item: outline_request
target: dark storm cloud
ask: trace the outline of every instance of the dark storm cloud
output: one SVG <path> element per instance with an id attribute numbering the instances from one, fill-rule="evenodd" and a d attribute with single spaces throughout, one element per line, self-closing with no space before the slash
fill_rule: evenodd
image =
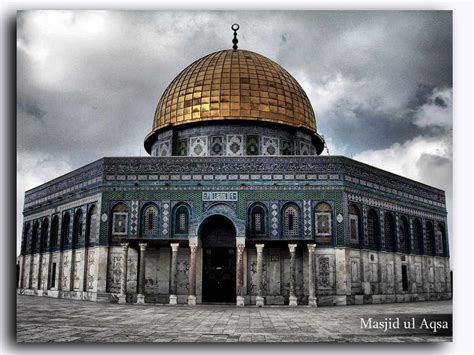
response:
<path id="1" fill-rule="evenodd" d="M 355 131 L 360 131 L 351 152 L 377 148 L 421 134 L 413 125 L 413 98 L 420 94 L 420 87 L 429 88 L 424 97 L 437 87 L 451 87 L 451 14 L 447 12 L 224 12 L 183 13 L 111 12 L 96 13 L 78 12 L 52 18 L 36 12 L 20 13 L 17 34 L 22 45 L 18 48 L 18 92 L 21 102 L 37 102 L 34 106 L 19 107 L 19 149 L 55 153 L 64 140 L 77 143 L 86 142 L 93 149 L 98 145 L 103 149 L 102 154 L 130 154 L 130 149 L 137 152 L 151 125 L 154 110 L 160 95 L 175 75 L 195 59 L 212 51 L 230 47 L 232 35 L 229 27 L 232 22 L 240 22 L 239 47 L 257 51 L 275 60 L 297 77 L 304 76 L 317 115 L 322 97 L 311 90 L 326 85 L 342 75 L 347 85 L 330 94 L 338 95 L 331 109 L 321 113 L 318 123 L 321 133 L 332 138 L 334 144 L 350 141 Z M 69 145 L 64 153 L 74 160 L 73 165 L 86 163 L 89 157 L 84 155 L 84 146 Z M 104 31 L 86 36 L 73 32 L 88 26 Z M 49 123 L 39 127 L 33 122 L 38 113 Z M 60 21 L 63 26 L 56 29 L 48 27 L 48 21 Z M 361 139 L 368 129 L 375 139 Z M 46 59 L 36 58 L 34 53 L 42 51 Z M 45 108 L 32 113 L 34 108 Z M 110 133 L 104 138 L 103 131 Z"/>
<path id="2" fill-rule="evenodd" d="M 231 23 L 239 23 L 239 47 L 261 53 L 283 66 L 300 82 L 311 100 L 317 117 L 318 129 L 327 139 L 331 152 L 351 155 L 385 148 L 424 137 L 444 136 L 449 133 L 449 119 L 435 109 L 449 107 L 447 98 L 452 85 L 452 16 L 448 11 L 404 12 L 329 11 L 247 12 L 175 12 L 63 11 L 49 12 L 28 11 L 19 13 L 17 24 L 17 93 L 19 205 L 22 209 L 22 196 L 25 189 L 103 156 L 144 154 L 143 139 L 150 129 L 156 105 L 164 89 L 179 72 L 192 62 L 211 52 L 232 47 Z M 436 161 L 428 160 L 423 168 L 427 169 Z M 435 122 L 430 121 L 433 112 L 437 113 Z"/>

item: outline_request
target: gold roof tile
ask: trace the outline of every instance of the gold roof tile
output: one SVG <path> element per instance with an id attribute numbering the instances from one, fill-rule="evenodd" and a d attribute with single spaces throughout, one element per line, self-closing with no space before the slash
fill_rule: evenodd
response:
<path id="1" fill-rule="evenodd" d="M 254 120 L 272 122 L 297 127 L 303 127 L 317 134 L 315 116 L 309 99 L 297 81 L 281 66 L 269 59 L 261 55 L 250 51 L 238 49 L 239 50 L 224 50 L 213 53 L 199 59 L 183 70 L 171 83 L 164 92 L 159 102 L 155 112 L 152 131 L 148 136 L 164 127 L 175 126 L 203 121 L 223 119 L 243 120 L 248 121 Z M 193 111 L 186 109 L 192 105 Z M 202 105 L 200 110 L 197 105 Z"/>

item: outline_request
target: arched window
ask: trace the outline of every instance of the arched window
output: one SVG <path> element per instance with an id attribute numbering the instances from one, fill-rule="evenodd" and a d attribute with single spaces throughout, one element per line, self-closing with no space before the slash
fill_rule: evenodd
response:
<path id="1" fill-rule="evenodd" d="M 128 206 L 123 203 L 117 203 L 112 210 L 112 241 L 120 241 L 121 236 L 126 236 L 128 233 Z"/>
<path id="2" fill-rule="evenodd" d="M 363 244 L 361 243 L 360 242 L 360 237 L 362 233 L 360 233 L 360 212 L 359 208 L 355 205 L 351 204 L 349 208 L 349 222 L 350 240 L 351 244 Z"/>
<path id="3" fill-rule="evenodd" d="M 143 237 L 158 237 L 158 209 L 156 205 L 152 204 L 148 204 L 142 209 L 141 222 L 141 229 Z"/>
<path id="4" fill-rule="evenodd" d="M 284 236 L 298 236 L 299 232 L 299 207 L 293 204 L 291 204 L 284 207 L 283 212 L 283 228 Z"/>
<path id="5" fill-rule="evenodd" d="M 384 216 L 384 232 L 385 246 L 385 250 L 390 251 L 394 251 L 395 249 L 395 221 L 392 213 L 388 212 L 386 212 Z"/>
<path id="6" fill-rule="evenodd" d="M 70 243 L 70 216 L 69 212 L 67 212 L 63 215 L 62 226 L 61 236 L 62 242 L 62 246 L 68 246 Z"/>
<path id="7" fill-rule="evenodd" d="M 32 234 L 31 251 L 33 254 L 37 252 L 38 250 L 38 244 L 39 226 L 39 222 L 37 221 L 36 220 L 33 226 Z"/>
<path id="8" fill-rule="evenodd" d="M 255 205 L 251 207 L 250 212 L 250 227 L 251 235 L 255 236 L 260 235 L 265 235 L 266 231 L 266 210 L 264 206 L 260 205 Z"/>
<path id="9" fill-rule="evenodd" d="M 186 205 L 180 205 L 175 208 L 174 219 L 174 234 L 177 235 L 184 235 L 188 234 L 189 226 L 189 211 Z"/>
<path id="10" fill-rule="evenodd" d="M 78 209 L 76 212 L 74 220 L 73 233 L 73 245 L 77 245 L 81 244 L 82 238 L 83 226 L 82 209 Z"/>
<path id="11" fill-rule="evenodd" d="M 367 221 L 367 228 L 368 246 L 374 248 L 379 249 L 380 245 L 379 238 L 380 234 L 379 229 L 379 221 L 377 212 L 373 209 L 368 210 Z"/>
<path id="12" fill-rule="evenodd" d="M 423 247 L 422 248 L 423 242 L 422 225 L 419 219 L 415 219 L 413 222 L 413 246 L 412 251 L 416 253 L 422 253 Z"/>
<path id="13" fill-rule="evenodd" d="M 95 243 L 96 242 L 97 220 L 97 209 L 95 205 L 94 205 L 89 208 L 89 209 L 87 217 L 87 223 L 86 246 L 88 246 Z"/>
<path id="14" fill-rule="evenodd" d="M 317 204 L 315 208 L 315 236 L 332 236 L 331 219 L 331 207 L 328 203 L 322 202 Z"/>
<path id="15" fill-rule="evenodd" d="M 444 227 L 442 224 L 438 224 L 436 228 L 435 236 L 436 238 L 436 246 L 437 254 L 442 255 L 444 254 L 445 234 Z"/>
<path id="16" fill-rule="evenodd" d="M 30 250 L 30 243 L 29 239 L 30 223 L 26 223 L 24 230 L 22 246 L 22 254 L 25 254 L 29 252 Z"/>
<path id="17" fill-rule="evenodd" d="M 47 218 L 45 218 L 41 226 L 40 248 L 40 252 L 43 252 L 47 250 L 47 242 L 49 222 Z"/>
<path id="18" fill-rule="evenodd" d="M 400 219 L 399 224 L 399 240 L 400 250 L 403 252 L 408 252 L 409 238 L 409 227 L 407 218 L 403 215 Z"/>
<path id="19" fill-rule="evenodd" d="M 432 223 L 428 221 L 426 223 L 426 244 L 425 253 L 429 255 L 433 255 L 434 249 L 433 251 L 434 232 L 434 228 Z"/>
<path id="20" fill-rule="evenodd" d="M 58 245 L 59 222 L 59 218 L 56 214 L 56 216 L 54 216 L 52 220 L 51 231 L 51 236 L 50 247 L 51 249 L 57 247 Z"/>

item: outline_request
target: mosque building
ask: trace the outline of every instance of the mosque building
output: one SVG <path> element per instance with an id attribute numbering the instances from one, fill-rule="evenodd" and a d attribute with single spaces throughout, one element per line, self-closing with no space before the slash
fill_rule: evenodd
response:
<path id="1" fill-rule="evenodd" d="M 18 294 L 107 302 L 172 304 L 231 303 L 239 306 L 280 304 L 321 306 L 451 299 L 451 290 L 445 192 L 342 156 L 320 155 L 325 147 L 324 138 L 319 134 L 312 105 L 298 82 L 281 66 L 260 54 L 238 48 L 236 34 L 238 26 L 234 25 L 234 46 L 202 57 L 183 70 L 167 87 L 157 105 L 151 131 L 143 141 L 149 157 L 105 157 L 26 192 L 18 285 Z"/>

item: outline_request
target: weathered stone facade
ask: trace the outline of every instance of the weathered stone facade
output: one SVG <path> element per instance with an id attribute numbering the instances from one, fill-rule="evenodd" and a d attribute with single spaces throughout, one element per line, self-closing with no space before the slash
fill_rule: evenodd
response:
<path id="1" fill-rule="evenodd" d="M 105 158 L 26 193 L 24 231 L 20 261 L 20 282 L 18 286 L 21 293 L 90 300 L 119 300 L 123 280 L 124 252 L 121 243 L 127 242 L 125 294 L 127 302 L 136 302 L 140 284 L 140 244 L 147 243 L 144 252 L 144 302 L 169 303 L 172 269 L 177 303 L 188 302 L 189 295 L 195 296 L 198 303 L 202 301 L 203 265 L 203 250 L 200 228 L 212 216 L 219 215 L 231 222 L 235 229 L 234 236 L 242 246 L 240 266 L 243 270 L 240 292 L 245 304 L 255 304 L 260 296 L 266 304 L 288 304 L 292 293 L 298 304 L 307 304 L 312 291 L 318 305 L 393 302 L 450 298 L 449 255 L 444 192 L 342 157 L 320 157 L 168 157 L 165 161 L 160 158 Z M 329 206 L 329 234 L 322 236 L 317 235 L 316 208 L 322 201 Z M 264 235 L 252 236 L 250 210 L 257 202 L 263 209 Z M 285 235 L 283 210 L 290 202 L 297 210 L 294 223 L 298 225 L 298 235 Z M 145 235 L 143 211 L 152 202 L 157 209 L 155 233 Z M 124 204 L 124 234 L 116 236 L 113 232 L 114 206 Z M 185 205 L 189 214 L 185 234 L 176 233 L 176 208 Z M 376 211 L 375 245 L 369 243 L 368 211 Z M 357 208 L 355 241 L 351 225 L 350 206 Z M 394 231 L 383 227 L 386 213 L 394 217 Z M 402 237 L 400 225 L 402 220 L 409 222 Z M 313 258 L 310 263 L 308 246 L 315 245 Z M 415 223 L 422 224 L 421 235 L 417 235 L 414 228 Z M 416 247 L 416 237 L 422 237 L 421 248 Z M 256 245 L 261 245 L 261 257 L 259 261 Z M 177 253 L 173 261 L 172 246 L 177 246 Z M 391 233 L 394 240 L 388 243 L 386 233 Z M 210 192 L 227 192 L 214 195 L 214 202 Z M 427 233 L 427 225 L 435 233 Z M 50 228 L 41 228 L 46 223 Z"/>

